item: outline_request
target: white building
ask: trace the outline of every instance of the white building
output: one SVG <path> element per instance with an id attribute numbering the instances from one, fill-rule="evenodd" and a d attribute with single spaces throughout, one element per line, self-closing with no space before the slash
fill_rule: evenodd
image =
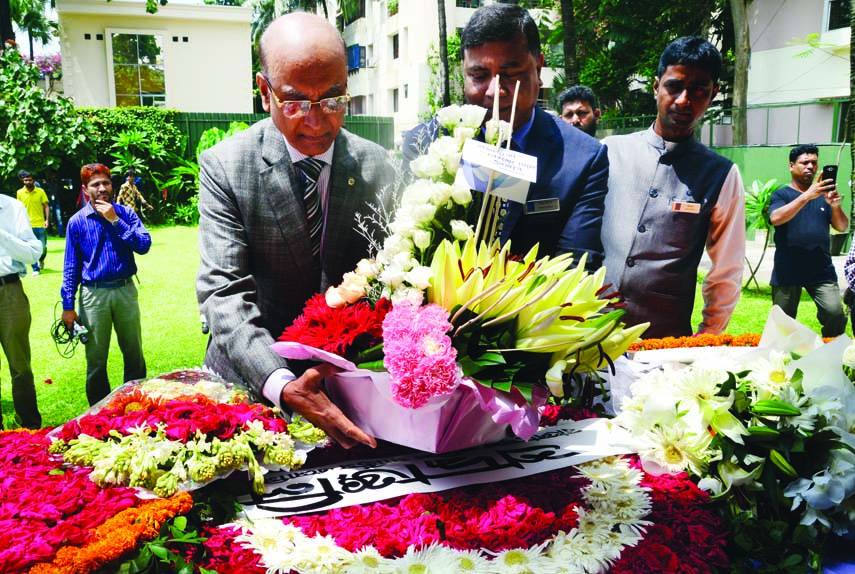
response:
<path id="1" fill-rule="evenodd" d="M 56 6 L 61 30 L 64 93 L 73 99 L 76 105 L 106 107 L 136 105 L 153 105 L 189 112 L 220 112 L 249 113 L 253 112 L 250 26 L 252 10 L 248 7 L 190 4 L 172 0 L 155 14 L 146 14 L 144 0 L 57 0 Z"/>
<path id="2" fill-rule="evenodd" d="M 417 125 L 429 110 L 427 95 L 432 74 L 427 60 L 431 50 L 437 50 L 439 42 L 437 2 L 421 0 L 360 0 L 358 9 L 344 25 L 343 34 L 348 50 L 350 73 L 348 88 L 352 98 L 350 114 L 394 117 L 395 133 L 399 134 Z M 496 0 L 445 0 L 447 31 L 448 38 L 464 27 L 477 7 Z M 553 82 L 551 70 L 543 69 L 544 89 L 548 90 Z M 390 13 L 390 5 L 397 5 L 397 12 Z"/>
<path id="3" fill-rule="evenodd" d="M 851 0 L 756 0 L 749 5 L 749 27 L 752 49 L 748 87 L 748 132 L 751 144 L 790 144 L 798 142 L 828 143 L 842 140 L 842 129 L 849 103 L 840 100 L 849 98 L 850 34 L 847 7 Z M 772 105 L 776 107 L 750 108 L 760 105 Z"/>

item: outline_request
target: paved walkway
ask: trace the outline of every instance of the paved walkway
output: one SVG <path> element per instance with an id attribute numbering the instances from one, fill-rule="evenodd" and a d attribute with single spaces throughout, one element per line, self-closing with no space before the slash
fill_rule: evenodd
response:
<path id="1" fill-rule="evenodd" d="M 774 246 L 770 246 L 767 250 L 759 270 L 755 276 L 761 285 L 768 285 L 770 280 L 773 266 L 774 254 Z M 758 232 L 755 239 L 746 242 L 746 256 L 753 265 L 760 259 L 763 248 L 764 237 L 762 233 Z M 846 253 L 838 256 L 833 256 L 832 260 L 835 266 L 841 291 L 847 286 L 843 270 L 844 263 L 846 258 Z M 711 264 L 709 257 L 705 251 L 700 264 L 700 267 L 705 273 L 709 271 Z M 746 265 L 743 277 L 743 282 L 747 281 L 750 275 L 750 271 Z"/>

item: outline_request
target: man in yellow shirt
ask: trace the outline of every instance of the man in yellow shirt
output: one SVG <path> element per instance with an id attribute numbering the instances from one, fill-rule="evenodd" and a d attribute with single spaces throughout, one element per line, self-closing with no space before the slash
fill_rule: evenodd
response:
<path id="1" fill-rule="evenodd" d="M 43 189 L 36 186 L 33 176 L 28 172 L 22 170 L 18 175 L 24 186 L 17 191 L 17 199 L 23 203 L 27 211 L 33 233 L 42 243 L 42 253 L 38 263 L 32 263 L 33 275 L 37 276 L 44 267 L 44 263 L 47 251 L 47 229 L 49 225 L 49 201 Z"/>

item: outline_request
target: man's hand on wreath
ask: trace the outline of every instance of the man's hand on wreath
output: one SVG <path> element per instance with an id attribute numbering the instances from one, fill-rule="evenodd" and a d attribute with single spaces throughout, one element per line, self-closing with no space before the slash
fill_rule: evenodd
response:
<path id="1" fill-rule="evenodd" d="M 302 376 L 290 382 L 283 388 L 280 399 L 281 404 L 326 432 L 328 436 L 345 448 L 350 448 L 361 442 L 373 448 L 377 446 L 374 438 L 368 435 L 347 418 L 338 407 L 331 402 L 324 392 L 322 384 L 325 377 L 335 373 L 335 367 L 325 364 L 307 369 Z"/>

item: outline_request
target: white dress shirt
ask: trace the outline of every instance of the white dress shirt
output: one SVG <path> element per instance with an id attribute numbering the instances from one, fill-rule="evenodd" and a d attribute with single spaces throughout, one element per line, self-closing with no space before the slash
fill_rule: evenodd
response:
<path id="1" fill-rule="evenodd" d="M 26 271 L 26 266 L 36 263 L 41 255 L 42 247 L 40 240 L 33 234 L 29 218 L 23 204 L 17 200 L 0 193 L 0 277 Z"/>

